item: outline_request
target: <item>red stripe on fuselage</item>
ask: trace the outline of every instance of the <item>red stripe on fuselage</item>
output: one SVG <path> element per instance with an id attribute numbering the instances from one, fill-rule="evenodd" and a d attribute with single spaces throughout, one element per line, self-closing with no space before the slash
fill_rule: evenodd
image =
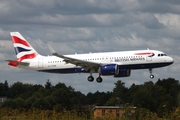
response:
<path id="1" fill-rule="evenodd" d="M 135 55 L 144 55 L 155 54 L 152 52 L 147 52 L 143 53 L 135 53 Z"/>
<path id="2" fill-rule="evenodd" d="M 12 36 L 13 42 L 13 43 L 17 43 L 22 44 L 28 47 L 30 47 L 29 43 L 23 40 L 18 37 L 14 36 Z"/>

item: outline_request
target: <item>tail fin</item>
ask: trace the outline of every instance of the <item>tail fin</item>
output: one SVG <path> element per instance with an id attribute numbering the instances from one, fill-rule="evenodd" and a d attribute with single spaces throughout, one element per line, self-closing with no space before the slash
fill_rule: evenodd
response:
<path id="1" fill-rule="evenodd" d="M 29 41 L 26 41 L 24 37 L 18 32 L 10 32 L 10 34 L 12 38 L 13 45 L 16 53 L 17 59 L 17 61 L 21 61 L 20 62 L 25 59 L 31 59 L 35 58 L 38 54 L 34 48 L 27 42 Z"/>

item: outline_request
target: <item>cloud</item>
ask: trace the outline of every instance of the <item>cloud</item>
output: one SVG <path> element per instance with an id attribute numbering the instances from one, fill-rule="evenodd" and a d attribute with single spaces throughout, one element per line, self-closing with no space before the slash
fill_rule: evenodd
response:
<path id="1" fill-rule="evenodd" d="M 8 51 L 14 50 L 13 49 L 12 41 L 10 39 L 9 41 L 5 40 L 0 40 L 0 51 L 4 53 Z"/>
<path id="2" fill-rule="evenodd" d="M 19 31 L 32 45 L 40 54 L 45 55 L 51 54 L 46 44 L 48 43 L 54 47 L 58 53 L 63 54 L 85 53 L 94 52 L 117 51 L 145 49 L 147 48 L 160 50 L 171 56 L 175 59 L 175 63 L 172 65 L 164 68 L 154 69 L 155 81 L 159 78 L 166 77 L 170 77 L 179 78 L 179 66 L 180 34 L 179 35 L 180 27 L 180 13 L 179 0 L 175 0 L 171 1 L 167 0 L 150 0 L 152 1 L 132 0 L 129 1 L 125 0 L 115 0 L 111 1 L 107 0 L 78 0 L 74 1 L 62 0 L 53 0 L 49 1 L 45 0 L 30 0 L 26 1 L 22 0 L 12 0 L 14 1 L 1 0 L 0 9 L 0 75 L 1 81 L 7 79 L 11 84 L 16 81 L 30 82 L 34 84 L 38 83 L 44 85 L 47 79 L 50 78 L 55 85 L 60 81 L 64 82 L 68 85 L 72 85 L 76 89 L 85 93 L 98 91 L 111 91 L 114 86 L 114 84 L 118 79 L 111 77 L 103 77 L 104 79 L 103 83 L 99 84 L 95 82 L 90 83 L 86 80 L 89 74 L 84 74 L 78 75 L 74 74 L 70 75 L 60 75 L 36 72 L 32 71 L 24 70 L 8 66 L 4 59 L 16 59 L 16 58 L 9 33 L 11 31 Z M 125 78 L 119 78 L 129 86 L 133 83 L 139 84 L 143 83 L 147 80 L 150 80 L 148 70 L 141 70 L 137 71 L 132 71 L 131 77 Z M 98 76 L 95 73 L 94 76 Z"/>

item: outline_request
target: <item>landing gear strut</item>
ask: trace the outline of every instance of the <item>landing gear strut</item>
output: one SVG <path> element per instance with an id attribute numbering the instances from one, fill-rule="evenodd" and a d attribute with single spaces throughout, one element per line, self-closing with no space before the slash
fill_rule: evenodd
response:
<path id="1" fill-rule="evenodd" d="M 152 73 L 152 68 L 149 69 L 150 74 L 150 78 L 153 79 L 154 77 L 154 75 Z"/>

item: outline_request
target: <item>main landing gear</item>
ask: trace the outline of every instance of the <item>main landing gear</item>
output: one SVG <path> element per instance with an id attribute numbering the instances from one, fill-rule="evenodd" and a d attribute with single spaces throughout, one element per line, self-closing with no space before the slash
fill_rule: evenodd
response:
<path id="1" fill-rule="evenodd" d="M 94 81 L 94 77 L 90 75 L 87 79 L 89 82 L 93 82 Z"/>
<path id="2" fill-rule="evenodd" d="M 94 81 L 94 77 L 91 75 L 86 79 L 90 82 L 93 82 Z M 99 83 L 100 83 L 104 80 L 100 77 L 101 76 L 97 77 L 96 81 Z"/>
<path id="3" fill-rule="evenodd" d="M 101 76 L 97 77 L 96 81 L 99 83 L 100 83 L 104 80 L 100 77 Z"/>
<path id="4" fill-rule="evenodd" d="M 93 82 L 94 81 L 94 77 L 92 75 L 93 72 L 95 72 L 94 69 L 90 69 L 90 76 L 86 79 L 90 82 Z M 101 83 L 103 80 L 100 75 L 99 73 L 99 77 L 97 77 L 96 81 L 99 83 Z"/>
<path id="5" fill-rule="evenodd" d="M 154 77 L 154 75 L 152 73 L 152 68 L 149 69 L 150 74 L 150 78 L 153 79 Z"/>

